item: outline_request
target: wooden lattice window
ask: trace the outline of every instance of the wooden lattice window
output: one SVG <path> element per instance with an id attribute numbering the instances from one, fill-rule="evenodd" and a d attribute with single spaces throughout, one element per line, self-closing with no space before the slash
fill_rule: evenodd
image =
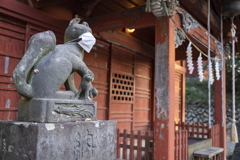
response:
<path id="1" fill-rule="evenodd" d="M 114 73 L 113 72 L 112 79 L 112 100 L 117 101 L 131 101 L 131 103 L 134 99 L 134 77 L 132 76 L 122 74 Z"/>

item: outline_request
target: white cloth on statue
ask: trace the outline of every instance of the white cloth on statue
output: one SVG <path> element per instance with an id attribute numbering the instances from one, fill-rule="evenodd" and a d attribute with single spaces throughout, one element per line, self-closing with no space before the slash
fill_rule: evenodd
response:
<path id="1" fill-rule="evenodd" d="M 96 42 L 96 40 L 94 36 L 89 32 L 83 34 L 78 38 L 82 38 L 83 39 L 79 41 L 78 44 L 88 53 L 90 52 L 93 46 Z"/>

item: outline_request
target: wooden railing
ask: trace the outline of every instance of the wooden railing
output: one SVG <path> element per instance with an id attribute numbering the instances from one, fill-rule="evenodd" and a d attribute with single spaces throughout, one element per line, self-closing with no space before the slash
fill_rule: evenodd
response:
<path id="1" fill-rule="evenodd" d="M 185 130 L 176 130 L 175 133 L 175 142 L 174 146 L 175 152 L 174 160 L 187 160 L 188 144 L 187 145 L 188 141 L 188 132 Z"/>
<path id="2" fill-rule="evenodd" d="M 120 158 L 128 160 L 150 160 L 152 159 L 152 155 L 153 149 L 152 150 L 153 142 L 153 131 L 135 131 L 131 130 L 131 131 L 118 129 L 117 132 L 117 158 Z M 187 123 L 188 124 L 182 123 L 180 124 L 175 124 L 176 129 L 175 132 L 174 150 L 175 152 L 174 160 L 186 160 L 187 158 L 188 145 L 187 143 L 188 137 L 208 138 L 212 138 L 212 146 L 215 147 L 220 147 L 220 126 L 219 124 L 213 125 L 211 129 L 208 128 L 210 127 L 206 124 L 202 124 L 198 123 L 199 124 L 191 123 L 193 124 Z"/>
<path id="3" fill-rule="evenodd" d="M 145 160 L 151 160 L 152 158 L 152 152 L 153 136 L 153 132 L 151 131 L 136 131 L 138 132 L 131 130 L 132 131 L 123 130 L 123 133 L 122 131 L 118 129 L 117 132 L 117 158 L 120 158 L 128 160 L 134 160 L 134 159 L 138 160 L 142 160 L 142 158 Z"/>
<path id="4" fill-rule="evenodd" d="M 152 160 L 153 132 L 151 131 L 137 131 L 137 132 L 132 130 L 130 131 L 124 130 L 122 131 L 118 129 L 117 132 L 117 158 L 120 158 L 130 160 L 135 160 L 133 159 L 139 160 L 143 160 L 141 159 L 147 160 Z M 187 131 L 181 130 L 177 131 L 175 131 L 175 148 L 174 146 L 175 152 L 175 160 L 186 160 L 187 154 L 187 141 L 188 135 Z"/>
<path id="5" fill-rule="evenodd" d="M 175 123 L 175 129 L 178 130 L 187 130 L 188 132 L 188 136 L 190 137 L 207 138 L 212 138 L 212 146 L 215 147 L 220 147 L 220 125 L 218 124 L 213 125 L 210 130 L 208 124 L 201 123 L 203 124 L 197 123 L 198 124 L 192 123 L 193 124 L 187 123 L 188 124 L 184 123 L 179 124 Z"/>
<path id="6" fill-rule="evenodd" d="M 189 124 L 191 123 L 186 123 L 182 122 L 184 123 L 175 123 L 175 130 L 187 130 L 188 132 L 188 137 L 206 138 L 211 138 L 211 130 L 209 130 L 209 125 L 207 124 L 202 123 L 200 124 L 201 123 L 194 124 L 196 123 Z"/>

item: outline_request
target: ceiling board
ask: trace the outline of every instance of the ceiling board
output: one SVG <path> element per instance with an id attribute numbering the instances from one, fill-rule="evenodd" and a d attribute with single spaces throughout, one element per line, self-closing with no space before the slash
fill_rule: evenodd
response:
<path id="1" fill-rule="evenodd" d="M 122 1 L 115 0 L 111 0 L 117 2 L 126 8 L 131 8 L 135 7 L 135 5 L 126 0 L 120 0 Z"/>

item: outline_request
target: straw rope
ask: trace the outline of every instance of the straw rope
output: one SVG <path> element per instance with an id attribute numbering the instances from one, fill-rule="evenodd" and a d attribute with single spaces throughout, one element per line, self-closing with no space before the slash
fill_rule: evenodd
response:
<path id="1" fill-rule="evenodd" d="M 170 17 L 172 20 L 182 32 L 188 40 L 190 42 L 191 42 L 194 47 L 206 57 L 208 57 L 208 55 L 206 54 L 193 43 L 191 39 L 190 39 L 182 28 L 182 26 L 181 28 L 179 24 L 178 24 L 173 16 L 170 16 Z M 210 57 L 210 59 L 217 61 L 220 61 L 220 59 L 218 59 Z M 226 58 L 228 57 L 223 57 Z"/>

